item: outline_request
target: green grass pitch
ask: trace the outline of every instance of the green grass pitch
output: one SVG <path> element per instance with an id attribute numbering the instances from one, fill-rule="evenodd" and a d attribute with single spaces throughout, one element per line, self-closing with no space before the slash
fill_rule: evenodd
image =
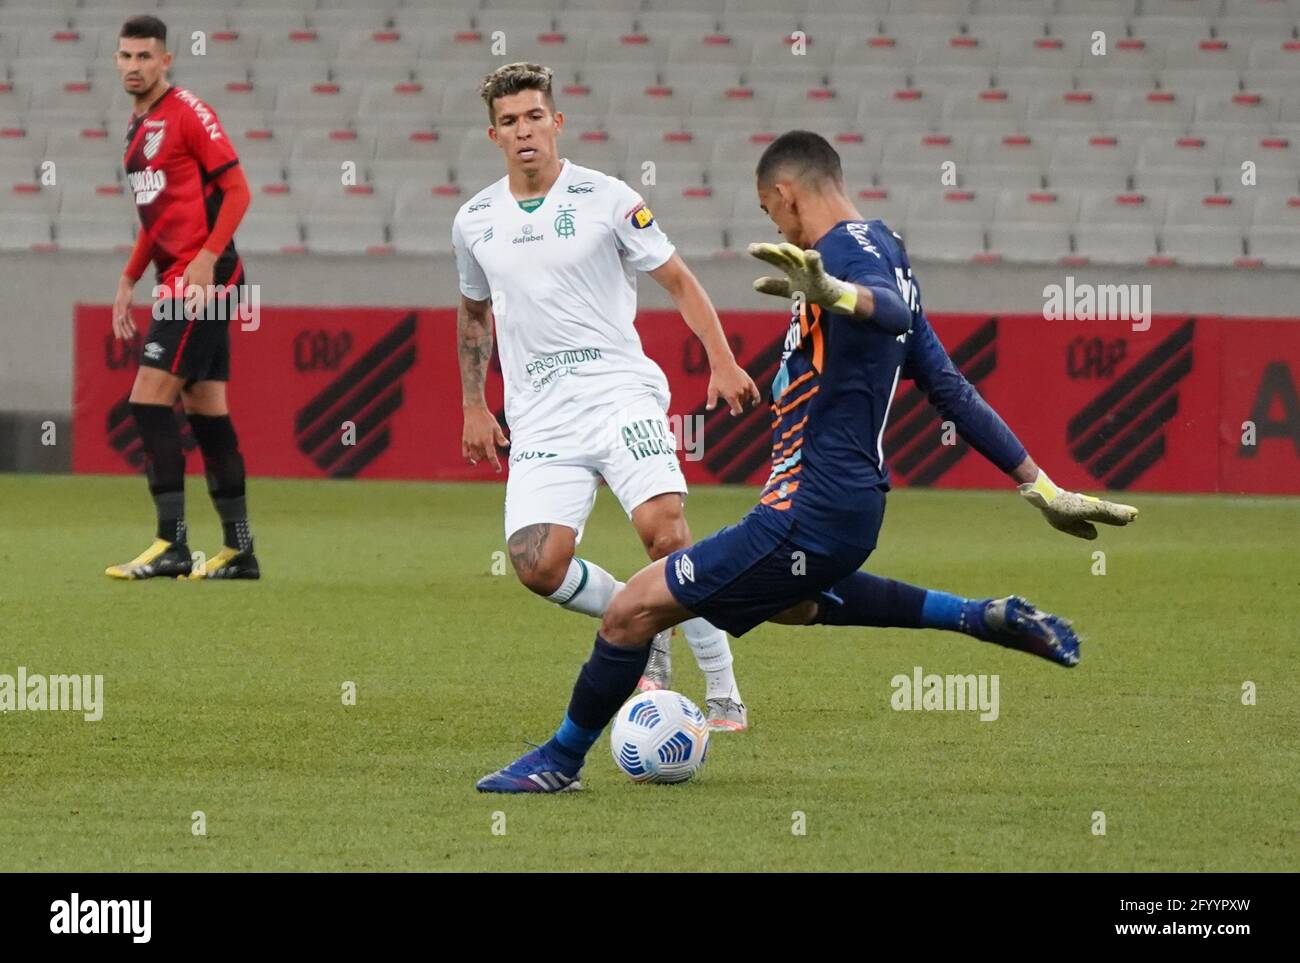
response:
<path id="1" fill-rule="evenodd" d="M 477 795 L 473 781 L 552 733 L 594 634 L 594 622 L 550 606 L 492 568 L 502 544 L 500 486 L 254 480 L 249 499 L 265 578 L 259 583 L 110 582 L 101 569 L 138 553 L 151 534 L 150 506 L 139 478 L 0 476 L 0 672 L 103 674 L 104 718 L 92 724 L 73 711 L 0 713 L 0 835 L 6 871 L 221 870 L 1297 870 L 1295 803 L 1300 796 L 1300 710 L 1295 662 L 1300 500 L 1132 495 L 1142 518 L 1089 544 L 1054 532 L 1013 493 L 894 491 L 871 571 L 972 596 L 1016 592 L 1072 618 L 1085 636 L 1083 663 L 1074 671 L 943 632 L 764 626 L 732 644 L 752 730 L 715 737 L 700 777 L 682 786 L 634 785 L 614 769 L 605 737 L 594 748 L 578 795 L 521 798 Z M 998 673 L 1000 718 L 982 723 L 975 712 L 894 712 L 890 679 L 919 665 L 928 673 Z M 626 579 L 644 560 L 626 518 L 603 492 L 580 551 Z M 687 513 L 697 536 L 739 518 L 755 497 L 749 489 L 719 488 L 693 492 Z M 199 480 L 189 481 L 190 547 L 215 553 L 220 531 Z M 674 644 L 676 687 L 702 701 L 703 681 L 681 637 Z M 356 683 L 357 705 L 342 705 L 345 681 Z M 193 812 L 204 812 L 207 836 L 192 834 Z M 1255 684 L 1257 705 L 1243 705 L 1243 683 Z M 1094 812 L 1105 813 L 1105 835 L 1094 835 Z"/>

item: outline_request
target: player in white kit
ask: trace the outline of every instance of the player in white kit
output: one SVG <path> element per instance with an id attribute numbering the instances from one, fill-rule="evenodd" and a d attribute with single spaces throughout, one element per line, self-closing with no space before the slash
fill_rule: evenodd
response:
<path id="1" fill-rule="evenodd" d="M 481 92 L 490 114 L 489 136 L 504 152 L 507 174 L 462 205 L 453 224 L 453 240 L 459 275 L 458 346 L 463 392 L 463 455 L 473 463 L 486 460 L 500 470 L 496 447 L 510 445 L 504 528 L 514 569 L 523 585 L 565 608 L 600 618 L 621 583 L 593 562 L 576 557 L 575 550 L 603 479 L 624 508 L 653 561 L 692 543 L 683 510 L 685 485 L 666 415 L 670 395 L 663 371 L 646 356 L 634 326 L 637 271 L 645 272 L 666 289 L 688 325 L 705 346 L 711 368 L 708 407 L 723 399 L 734 415 L 759 402 L 758 387 L 735 361 L 708 295 L 678 255 L 638 193 L 618 179 L 560 158 L 556 141 L 564 123 L 551 94 L 551 71 L 538 64 L 503 65 L 484 80 Z M 747 713 L 732 671 L 732 657 L 725 633 L 699 618 L 681 626 L 707 681 L 706 704 L 711 727 L 731 731 L 747 728 Z M 505 415 L 512 435 L 508 443 L 484 399 L 484 385 L 492 348 L 494 319 L 505 386 Z M 645 687 L 669 686 L 668 633 L 660 633 L 643 681 Z"/>

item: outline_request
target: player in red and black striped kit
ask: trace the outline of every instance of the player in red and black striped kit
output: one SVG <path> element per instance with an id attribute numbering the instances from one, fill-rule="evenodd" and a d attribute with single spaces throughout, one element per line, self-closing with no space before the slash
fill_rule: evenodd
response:
<path id="1" fill-rule="evenodd" d="M 234 231 L 249 205 L 250 193 L 236 153 L 213 111 L 187 90 L 170 85 L 166 75 L 172 59 L 166 48 L 166 26 L 154 16 L 137 16 L 123 24 L 116 58 L 125 89 L 134 96 L 134 110 L 126 139 L 124 165 L 142 225 L 134 250 L 117 288 L 112 321 L 115 337 L 128 340 L 137 334 L 130 310 L 134 287 L 151 260 L 156 267 L 158 283 L 150 327 L 143 340 L 138 373 L 129 400 L 146 456 L 148 481 L 159 523 L 154 543 L 134 560 L 105 570 L 111 578 L 138 579 L 162 576 L 200 578 L 259 578 L 246 512 L 244 463 L 228 410 L 226 390 L 230 365 L 229 319 L 236 316 L 246 278 L 233 242 Z M 192 567 L 184 517 L 184 454 L 174 406 L 179 397 L 203 456 L 210 495 L 222 521 L 224 547 L 199 570 Z"/>

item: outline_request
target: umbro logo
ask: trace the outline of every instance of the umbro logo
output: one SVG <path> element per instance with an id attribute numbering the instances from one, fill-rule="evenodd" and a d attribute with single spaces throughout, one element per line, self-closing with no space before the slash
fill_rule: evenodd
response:
<path id="1" fill-rule="evenodd" d="M 680 586 L 688 582 L 694 583 L 694 566 L 688 555 L 683 554 L 677 558 L 674 564 L 676 576 Z"/>
<path id="2" fill-rule="evenodd" d="M 144 355 L 150 360 L 158 360 L 162 355 L 164 351 L 164 346 L 156 341 L 151 341 L 144 346 Z"/>

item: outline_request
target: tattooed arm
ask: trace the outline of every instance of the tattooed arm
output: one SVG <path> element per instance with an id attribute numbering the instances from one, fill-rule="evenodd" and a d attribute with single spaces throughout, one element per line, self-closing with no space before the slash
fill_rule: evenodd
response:
<path id="1" fill-rule="evenodd" d="M 493 346 L 492 319 L 489 300 L 476 301 L 462 295 L 457 313 L 457 346 L 462 385 L 463 430 L 462 437 L 462 455 L 474 465 L 480 460 L 489 460 L 499 473 L 501 469 L 496 447 L 505 447 L 509 444 L 485 400 L 485 384 Z"/>

